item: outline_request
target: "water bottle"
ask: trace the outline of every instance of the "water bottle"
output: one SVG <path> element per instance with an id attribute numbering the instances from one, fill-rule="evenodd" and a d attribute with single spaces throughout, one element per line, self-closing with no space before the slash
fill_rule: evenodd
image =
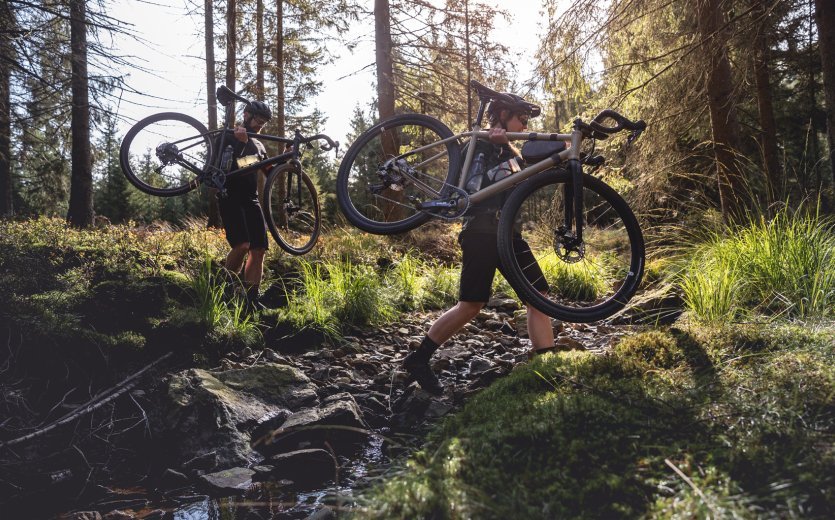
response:
<path id="1" fill-rule="evenodd" d="M 233 148 L 231 145 L 227 145 L 223 152 L 220 165 L 222 170 L 225 172 L 229 172 L 231 169 L 233 158 Z"/>
<path id="2" fill-rule="evenodd" d="M 474 193 L 480 190 L 482 185 L 484 169 L 485 169 L 485 157 L 484 153 L 479 153 L 475 158 L 471 167 L 469 176 L 466 185 L 466 191 L 469 193 Z"/>

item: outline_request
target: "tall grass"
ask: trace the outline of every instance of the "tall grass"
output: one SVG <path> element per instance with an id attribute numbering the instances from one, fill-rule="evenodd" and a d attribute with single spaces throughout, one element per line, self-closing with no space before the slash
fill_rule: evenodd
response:
<path id="1" fill-rule="evenodd" d="M 190 278 L 190 284 L 195 296 L 195 307 L 199 319 L 210 331 L 210 335 L 228 342 L 235 340 L 248 344 L 256 341 L 261 335 L 253 315 L 247 311 L 245 299 L 239 295 L 235 295 L 230 298 L 225 297 L 228 289 L 225 276 L 213 266 L 211 256 L 206 254 L 204 259 Z"/>
<path id="2" fill-rule="evenodd" d="M 290 294 L 287 315 L 289 319 L 299 325 L 311 324 L 329 334 L 336 335 L 344 324 L 361 325 L 385 322 L 394 316 L 394 309 L 385 296 L 380 278 L 372 267 L 365 265 L 357 265 L 347 261 L 328 261 L 317 264 L 302 260 L 300 264 L 301 272 L 301 286 Z"/>
<path id="3" fill-rule="evenodd" d="M 699 320 L 713 322 L 745 318 L 755 314 L 796 318 L 830 318 L 835 316 L 835 222 L 820 215 L 784 209 L 771 219 L 760 218 L 740 227 L 727 227 L 723 230 L 711 232 L 702 243 L 691 250 L 686 264 L 679 277 L 679 282 L 687 309 Z"/>

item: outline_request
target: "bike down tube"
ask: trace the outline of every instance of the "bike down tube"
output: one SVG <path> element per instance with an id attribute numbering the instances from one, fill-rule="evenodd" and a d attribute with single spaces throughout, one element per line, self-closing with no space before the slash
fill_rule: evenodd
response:
<path id="1" fill-rule="evenodd" d="M 501 180 L 475 193 L 468 198 L 471 203 L 477 203 L 496 195 L 536 174 L 562 163 L 572 160 L 579 160 L 579 156 L 576 150 L 579 150 L 579 143 L 582 139 L 582 134 L 576 137 L 572 134 L 536 134 L 516 132 L 506 134 L 509 140 L 543 140 L 570 141 L 572 146 L 553 156 L 547 158 Z M 487 132 L 479 132 L 478 137 L 487 137 Z"/>

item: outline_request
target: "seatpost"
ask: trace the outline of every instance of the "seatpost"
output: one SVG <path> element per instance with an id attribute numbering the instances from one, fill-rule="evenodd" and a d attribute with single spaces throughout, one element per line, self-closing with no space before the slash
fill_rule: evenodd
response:
<path id="1" fill-rule="evenodd" d="M 458 187 L 464 190 L 467 180 L 467 175 L 470 170 L 471 165 L 475 151 L 474 140 L 475 142 L 475 132 L 480 131 L 486 106 L 484 98 L 479 97 L 479 106 L 476 119 L 471 128 L 473 133 L 469 142 L 462 170 L 459 174 Z"/>

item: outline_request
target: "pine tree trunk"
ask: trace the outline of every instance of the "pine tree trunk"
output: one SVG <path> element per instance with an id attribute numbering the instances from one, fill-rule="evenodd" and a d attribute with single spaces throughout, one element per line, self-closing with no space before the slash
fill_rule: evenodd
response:
<path id="1" fill-rule="evenodd" d="M 284 136 L 286 132 L 285 107 L 285 73 L 284 69 L 285 63 L 283 21 L 284 23 L 283 0 L 276 0 L 276 35 L 275 54 L 276 80 L 276 101 L 274 122 L 274 127 L 277 135 Z"/>
<path id="2" fill-rule="evenodd" d="M 11 109 L 10 86 L 11 67 L 7 65 L 14 62 L 14 51 L 9 37 L 2 37 L 0 41 L 0 62 L 6 63 L 6 66 L 0 67 L 0 218 L 9 217 L 14 214 L 11 169 Z M 8 4 L 4 3 L 0 6 L 0 34 L 12 34 L 14 27 L 13 15 Z"/>
<path id="3" fill-rule="evenodd" d="M 395 93 L 393 69 L 390 8 L 388 0 L 375 0 L 374 14 L 375 18 L 376 70 L 377 76 L 378 110 L 381 121 L 394 116 L 395 106 Z M 403 199 L 403 191 L 388 190 L 384 193 L 385 199 L 383 210 L 386 220 L 392 221 L 401 219 L 402 210 L 398 202 Z M 399 143 L 396 135 L 392 132 L 383 132 L 387 134 L 382 137 L 383 151 L 386 157 L 393 157 L 397 155 L 399 150 Z"/>
<path id="4" fill-rule="evenodd" d="M 374 14 L 375 21 L 376 64 L 378 99 L 378 109 L 381 120 L 393 117 L 395 108 L 395 96 L 392 55 L 392 44 L 390 24 L 389 0 L 375 0 Z"/>
<path id="5" fill-rule="evenodd" d="M 236 74 L 236 0 L 228 0 L 226 18 L 227 23 L 226 40 L 226 86 L 235 92 Z"/>
<path id="6" fill-rule="evenodd" d="M 771 55 L 766 32 L 766 26 L 764 22 L 758 30 L 755 45 L 754 70 L 761 134 L 760 143 L 767 183 L 769 203 L 782 199 L 780 163 L 770 81 L 770 65 Z M 761 18 L 765 16 L 766 8 L 763 0 L 754 0 L 755 4 L 754 14 Z"/>
<path id="7" fill-rule="evenodd" d="M 276 35 L 275 50 L 276 90 L 276 102 L 274 118 L 274 128 L 276 133 L 282 137 L 286 133 L 285 97 L 286 99 L 285 74 L 284 25 L 284 19 L 283 0 L 276 0 Z M 286 183 L 286 177 L 283 173 L 275 182 L 277 190 L 275 194 L 277 201 L 281 201 L 287 196 Z M 283 205 L 279 204 L 272 208 L 274 217 L 278 226 L 285 226 L 287 222 L 286 215 L 283 210 Z"/>
<path id="8" fill-rule="evenodd" d="M 217 108 L 215 70 L 214 41 L 214 31 L 213 4 L 214 0 L 205 0 L 205 36 L 206 56 L 207 90 L 208 114 L 209 130 L 217 130 Z M 208 228 L 217 228 L 221 227 L 222 223 L 219 211 L 216 189 L 211 188 L 207 190 L 208 194 Z M 221 153 L 217 149 L 214 153 Z"/>
<path id="9" fill-rule="evenodd" d="M 72 142 L 71 153 L 71 186 L 68 216 L 68 221 L 75 227 L 90 227 L 93 221 L 92 161 L 90 139 L 90 114 L 88 84 L 86 25 L 86 0 L 71 0 L 69 4 L 71 17 L 70 25 L 71 35 L 71 90 L 72 94 L 71 135 Z"/>
<path id="10" fill-rule="evenodd" d="M 743 177 L 735 156 L 739 147 L 739 127 L 733 95 L 732 75 L 727 53 L 727 39 L 725 31 L 721 29 L 725 22 L 721 0 L 698 0 L 698 23 L 701 36 L 705 43 L 705 53 L 708 60 L 707 98 L 710 117 L 713 144 L 717 170 L 717 181 L 722 214 L 727 219 L 737 216 L 746 209 L 746 188 Z"/>
<path id="11" fill-rule="evenodd" d="M 818 32 L 818 44 L 820 52 L 823 73 L 824 95 L 826 107 L 827 132 L 829 151 L 829 164 L 832 171 L 833 183 L 835 183 L 835 3 L 831 0 L 815 0 L 816 12 L 816 20 Z"/>
<path id="12" fill-rule="evenodd" d="M 264 67 L 264 35 L 263 31 L 264 13 L 264 5 L 263 0 L 257 0 L 256 11 L 256 97 L 260 100 L 264 99 L 265 90 Z"/>

